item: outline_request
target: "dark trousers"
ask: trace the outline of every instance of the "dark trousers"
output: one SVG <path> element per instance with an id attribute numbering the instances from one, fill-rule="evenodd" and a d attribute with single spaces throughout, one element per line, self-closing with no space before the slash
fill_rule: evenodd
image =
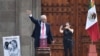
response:
<path id="1" fill-rule="evenodd" d="M 64 50 L 64 56 L 68 56 L 68 52 L 69 54 L 69 56 L 73 56 L 72 53 L 73 55 L 72 47 L 73 49 L 72 45 L 73 47 L 73 42 L 69 40 L 63 40 Z"/>

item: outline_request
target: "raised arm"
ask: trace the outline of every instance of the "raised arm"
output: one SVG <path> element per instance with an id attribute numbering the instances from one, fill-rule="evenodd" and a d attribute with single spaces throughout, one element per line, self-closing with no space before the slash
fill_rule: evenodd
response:
<path id="1" fill-rule="evenodd" d="M 37 24 L 38 22 L 39 21 L 32 16 L 32 12 L 30 10 L 26 10 L 26 11 L 29 16 L 29 17 L 33 23 Z"/>
<path id="2" fill-rule="evenodd" d="M 61 25 L 59 30 L 61 34 L 62 32 L 63 34 L 63 28 L 62 30 L 63 26 Z"/>

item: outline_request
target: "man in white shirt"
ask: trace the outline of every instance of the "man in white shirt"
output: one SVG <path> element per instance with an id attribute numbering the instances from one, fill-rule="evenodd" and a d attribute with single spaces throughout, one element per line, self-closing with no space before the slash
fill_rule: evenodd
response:
<path id="1" fill-rule="evenodd" d="M 39 20 L 35 19 L 32 15 L 32 12 L 29 10 L 27 10 L 27 14 L 29 14 L 29 17 L 34 24 L 35 24 L 35 28 L 32 34 L 32 37 L 36 40 L 34 42 L 35 46 L 34 44 L 35 48 L 36 48 L 41 46 L 41 42 L 44 42 L 40 40 L 43 39 L 41 40 L 45 39 L 47 40 L 47 45 L 52 43 L 53 41 L 54 43 L 52 36 L 50 28 L 50 26 L 47 22 L 47 18 L 46 15 L 41 15 L 41 19 Z M 45 42 L 46 42 L 46 41 L 45 40 Z"/>

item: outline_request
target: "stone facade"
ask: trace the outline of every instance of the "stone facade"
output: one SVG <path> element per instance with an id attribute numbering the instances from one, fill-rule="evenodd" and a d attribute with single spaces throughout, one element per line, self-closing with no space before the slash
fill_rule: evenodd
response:
<path id="1" fill-rule="evenodd" d="M 0 44 L 1 44 L 0 47 L 0 56 L 3 56 L 3 45 L 2 41 L 3 43 L 2 38 L 3 36 L 7 36 L 18 35 L 22 38 L 20 38 L 21 44 L 21 52 L 22 56 L 34 56 L 34 45 L 33 47 L 34 43 L 33 44 L 34 40 L 34 39 L 31 38 L 31 34 L 33 30 L 34 26 L 34 25 L 30 20 L 28 17 L 28 14 L 27 16 L 26 11 L 27 9 L 32 10 L 33 14 L 33 15 L 35 18 L 39 18 L 39 17 L 41 13 L 41 0 L 0 0 L 0 41 L 1 39 Z"/>

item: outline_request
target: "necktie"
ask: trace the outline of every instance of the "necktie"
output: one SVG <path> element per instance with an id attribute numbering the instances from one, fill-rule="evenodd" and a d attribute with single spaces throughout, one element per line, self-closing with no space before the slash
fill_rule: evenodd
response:
<path id="1" fill-rule="evenodd" d="M 42 39 L 44 36 L 44 24 L 43 22 L 42 29 Z"/>
<path id="2" fill-rule="evenodd" d="M 40 47 L 47 47 L 47 39 L 44 39 L 45 35 L 44 33 L 45 27 L 45 23 L 42 23 L 42 30 L 41 28 L 42 32 L 41 34 L 42 34 L 41 38 L 42 37 L 40 40 Z"/>

